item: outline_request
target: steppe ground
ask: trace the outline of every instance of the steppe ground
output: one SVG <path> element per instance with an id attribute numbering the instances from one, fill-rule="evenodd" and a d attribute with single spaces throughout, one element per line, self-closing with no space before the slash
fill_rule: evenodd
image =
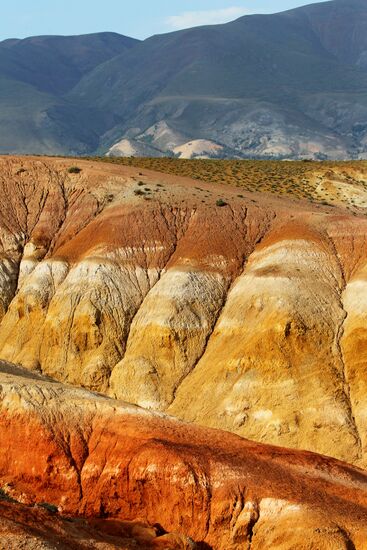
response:
<path id="1" fill-rule="evenodd" d="M 142 168 L 219 184 L 237 186 L 240 195 L 241 189 L 252 192 L 267 192 L 296 199 L 304 199 L 325 206 L 343 206 L 357 214 L 367 207 L 367 161 L 351 161 L 339 162 L 256 160 L 218 160 L 196 159 L 191 160 L 168 158 L 126 158 L 99 157 L 92 159 L 98 161 Z"/>

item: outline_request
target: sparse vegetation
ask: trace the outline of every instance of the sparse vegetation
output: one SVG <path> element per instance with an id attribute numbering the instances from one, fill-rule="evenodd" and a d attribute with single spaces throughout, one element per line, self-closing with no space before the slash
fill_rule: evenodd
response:
<path id="1" fill-rule="evenodd" d="M 356 176 L 355 171 L 357 166 L 359 172 L 365 171 L 367 181 L 367 161 L 323 162 L 311 161 L 233 160 L 215 160 L 199 159 L 189 160 L 173 158 L 137 158 L 133 157 L 125 158 L 100 157 L 89 159 L 99 161 L 143 168 L 180 176 L 188 177 L 210 183 L 235 186 L 239 190 L 244 190 L 248 192 L 265 192 L 293 199 L 302 199 L 319 204 L 328 199 L 328 185 L 331 180 L 336 188 L 331 191 L 334 195 L 339 184 L 346 185 L 357 185 L 367 191 L 367 183 Z M 354 206 L 348 197 L 340 196 L 339 201 Z M 162 183 L 157 183 L 156 187 L 164 187 Z M 147 185 L 143 181 L 137 185 Z M 203 191 L 198 185 L 195 189 Z"/>
<path id="2" fill-rule="evenodd" d="M 38 506 L 43 508 L 47 510 L 52 514 L 54 514 L 58 513 L 58 508 L 57 506 L 46 502 L 41 502 L 43 503 L 39 503 Z"/>
<path id="3" fill-rule="evenodd" d="M 2 487 L 1 489 L 0 487 L 0 501 L 12 502 L 13 503 L 17 501 L 11 497 L 8 493 L 6 487 Z"/>
<path id="4" fill-rule="evenodd" d="M 221 207 L 223 207 L 228 205 L 228 203 L 223 200 L 224 199 L 221 199 L 221 198 L 216 201 L 216 206 Z"/>
<path id="5" fill-rule="evenodd" d="M 80 167 L 76 166 L 72 166 L 68 169 L 68 173 L 71 174 L 78 174 L 83 170 Z"/>

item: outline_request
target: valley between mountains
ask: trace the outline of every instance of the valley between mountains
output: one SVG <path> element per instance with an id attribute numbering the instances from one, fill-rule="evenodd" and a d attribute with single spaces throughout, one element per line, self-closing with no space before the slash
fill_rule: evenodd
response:
<path id="1" fill-rule="evenodd" d="M 0 458 L 0 531 L 3 537 L 22 518 L 16 546 L 28 540 L 40 548 L 144 548 L 283 549 L 366 549 L 367 503 L 366 475 L 367 457 L 367 242 L 367 163 L 283 163 L 285 171 L 307 166 L 307 186 L 303 170 L 292 195 L 281 186 L 269 193 L 254 181 L 252 188 L 231 182 L 215 183 L 170 173 L 104 161 L 40 157 L 1 157 L 0 168 L 0 438 L 6 442 Z M 62 514 L 82 523 L 83 541 L 67 521 L 33 505 L 37 503 L 52 503 Z M 41 516 L 52 525 L 47 533 L 38 527 Z M 241 170 L 251 170 L 254 165 L 243 163 Z"/>

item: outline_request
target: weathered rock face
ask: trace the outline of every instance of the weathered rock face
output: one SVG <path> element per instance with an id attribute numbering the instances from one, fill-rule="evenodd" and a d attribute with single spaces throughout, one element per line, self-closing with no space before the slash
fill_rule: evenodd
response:
<path id="1" fill-rule="evenodd" d="M 63 381 L 98 391 L 149 408 L 168 412 L 188 421 L 232 431 L 255 440 L 318 452 L 363 466 L 367 464 L 365 416 L 367 394 L 365 309 L 366 249 L 367 222 L 363 209 L 367 202 L 365 165 L 341 166 L 340 171 L 353 170 L 353 186 L 334 177 L 320 183 L 331 200 L 335 197 L 337 208 L 243 191 L 240 196 L 235 187 L 214 185 L 132 168 L 78 161 L 82 172 L 70 174 L 71 160 L 1 158 L 0 164 L 0 357 Z"/>
<path id="2" fill-rule="evenodd" d="M 82 516 L 90 521 L 79 525 L 79 533 L 87 532 L 94 545 L 75 548 L 97 547 L 91 528 L 97 527 L 101 538 L 112 543 L 106 535 L 125 535 L 129 522 L 141 521 L 145 523 L 131 532 L 141 542 L 146 536 L 146 548 L 195 548 L 194 541 L 201 547 L 221 550 L 306 549 L 365 549 L 367 537 L 367 475 L 362 471 L 332 459 L 305 452 L 292 451 L 250 442 L 232 434 L 184 423 L 164 415 L 151 412 L 83 390 L 54 382 L 3 362 L 0 366 L 0 435 L 3 451 L 0 455 L 0 488 L 9 498 L 28 506 L 43 502 L 56 506 L 63 515 Z M 3 521 L 23 517 L 23 527 L 11 527 L 21 536 L 38 521 L 43 523 L 35 534 L 63 542 L 68 537 L 72 541 L 79 524 L 68 525 L 57 515 L 54 522 L 37 509 L 0 503 L 0 533 L 6 529 Z M 106 522 L 92 523 L 91 519 L 100 517 Z M 149 526 L 160 524 L 160 534 Z M 119 544 L 104 547 L 130 548 Z"/>

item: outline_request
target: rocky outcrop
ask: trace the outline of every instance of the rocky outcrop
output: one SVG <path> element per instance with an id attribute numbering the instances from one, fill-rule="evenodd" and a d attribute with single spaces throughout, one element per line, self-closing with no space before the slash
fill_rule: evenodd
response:
<path id="1" fill-rule="evenodd" d="M 321 177 L 317 166 L 312 177 L 333 208 L 319 202 L 303 201 L 240 190 L 234 186 L 216 185 L 133 168 L 78 160 L 79 170 L 69 171 L 75 160 L 6 158 L 0 161 L 0 358 L 64 381 L 148 408 L 168 412 L 185 420 L 231 431 L 258 441 L 314 451 L 363 466 L 367 463 L 365 421 L 366 402 L 364 284 L 367 224 L 366 217 L 365 165 L 336 165 L 330 176 Z"/>
<path id="2" fill-rule="evenodd" d="M 63 516 L 82 517 L 89 522 L 79 523 L 78 533 L 87 531 L 93 543 L 91 528 L 99 528 L 99 537 L 125 534 L 130 524 L 130 534 L 141 540 L 147 536 L 147 548 L 195 548 L 194 542 L 201 548 L 243 550 L 329 548 L 364 550 L 366 538 L 367 477 L 364 472 L 332 459 L 305 452 L 292 451 L 247 441 L 231 434 L 184 423 L 164 415 L 151 412 L 83 390 L 60 384 L 3 362 L 0 367 L 0 433 L 3 451 L 0 456 L 0 493 L 15 502 L 12 506 L 0 504 L 0 532 L 4 530 L 4 520 L 18 522 L 13 528 L 22 537 L 31 524 L 40 523 L 37 536 L 51 537 L 56 531 L 61 542 L 75 533 L 78 523 L 63 523 Z M 58 512 L 53 523 L 47 513 L 31 507 L 37 504 Z M 132 532 L 130 522 L 142 522 Z M 27 519 L 19 526 L 19 517 Z"/>

